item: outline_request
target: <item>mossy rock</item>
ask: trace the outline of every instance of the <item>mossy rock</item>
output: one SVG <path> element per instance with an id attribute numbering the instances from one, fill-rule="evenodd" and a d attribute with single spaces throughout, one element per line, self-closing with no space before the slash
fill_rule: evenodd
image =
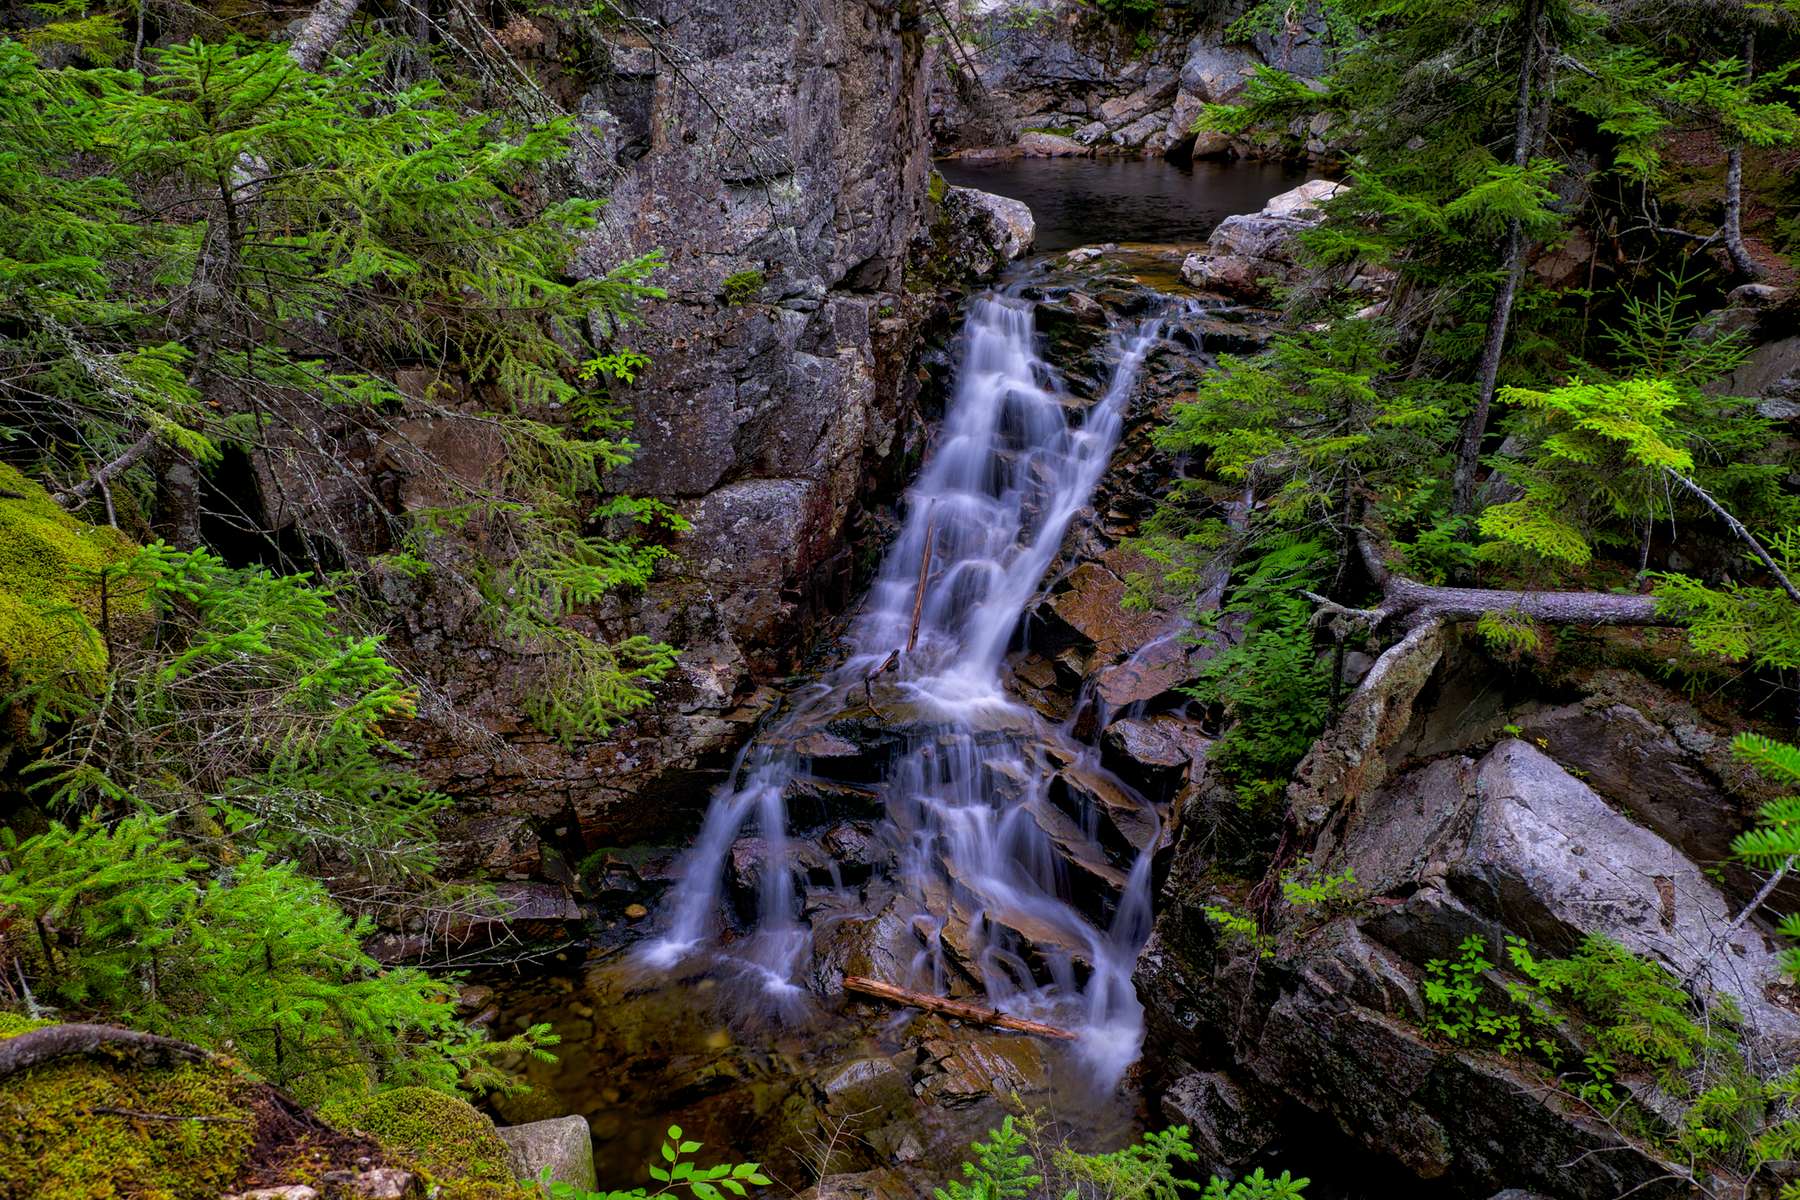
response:
<path id="1" fill-rule="evenodd" d="M 70 1059 L 29 1069 L 0 1080 L 0 1194 L 33 1196 L 34 1200 L 95 1200 L 106 1197 L 131 1197 L 135 1200 L 209 1200 L 231 1190 L 252 1150 L 256 1130 L 247 1103 L 251 1083 L 211 1063 L 162 1068 L 117 1065 L 102 1059 Z M 11 1014 L 0 1014 L 0 1037 L 12 1037 L 44 1024 Z"/>
<path id="2" fill-rule="evenodd" d="M 101 598 L 98 580 L 101 569 L 133 553 L 134 545 L 115 528 L 85 524 L 61 508 L 43 488 L 12 467 L 0 463 L 0 672 L 23 673 L 32 664 L 45 664 L 96 681 L 105 664 L 105 650 L 95 631 L 100 618 Z M 138 607 L 141 601 L 117 608 Z"/>
<path id="3" fill-rule="evenodd" d="M 478 1183 L 513 1184 L 509 1154 L 490 1119 L 462 1099 L 424 1087 L 404 1087 L 348 1101 L 341 1101 L 325 1106 L 320 1115 L 342 1128 L 350 1128 L 376 1139 L 387 1149 L 410 1160 L 440 1180 Z"/>

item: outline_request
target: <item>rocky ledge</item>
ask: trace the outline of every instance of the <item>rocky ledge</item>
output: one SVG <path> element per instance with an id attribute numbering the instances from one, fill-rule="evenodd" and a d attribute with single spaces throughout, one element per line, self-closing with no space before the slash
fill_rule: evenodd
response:
<path id="1" fill-rule="evenodd" d="M 1737 1034 L 1750 1063 L 1793 1063 L 1800 1048 L 1800 1007 L 1760 928 L 1732 923 L 1752 881 L 1708 870 L 1729 831 L 1744 827 L 1758 796 L 1726 761 L 1727 732 L 1681 698 L 1626 670 L 1601 670 L 1536 685 L 1504 673 L 1450 635 L 1411 637 L 1356 694 L 1301 768 L 1288 794 L 1290 835 L 1309 852 L 1314 873 L 1355 879 L 1338 902 L 1306 908 L 1275 902 L 1260 944 L 1229 939 L 1205 909 L 1241 903 L 1242 886 L 1203 849 L 1216 806 L 1233 803 L 1206 780 L 1183 797 L 1183 839 L 1171 867 L 1155 931 L 1136 970 L 1166 1119 L 1194 1125 L 1209 1158 L 1223 1168 L 1252 1161 L 1284 1121 L 1319 1119 L 1422 1179 L 1443 1181 L 1463 1195 L 1520 1186 L 1565 1199 L 1690 1195 L 1694 1180 L 1635 1133 L 1680 1121 L 1681 1108 L 1661 1076 L 1622 1074 L 1614 1106 L 1590 1103 L 1531 1058 L 1440 1033 L 1424 987 L 1429 962 L 1457 960 L 1476 937 L 1491 961 L 1504 962 L 1509 937 L 1538 957 L 1572 953 L 1589 935 L 1601 935 L 1660 966 L 1718 1011 L 1737 1012 Z M 1579 1064 L 1592 1047 L 1589 1030 L 1564 1023 L 1553 1032 L 1566 1062 Z"/>

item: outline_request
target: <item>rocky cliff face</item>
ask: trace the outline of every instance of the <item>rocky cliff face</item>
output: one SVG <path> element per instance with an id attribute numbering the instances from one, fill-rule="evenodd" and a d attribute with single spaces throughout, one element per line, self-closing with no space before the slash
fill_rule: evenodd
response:
<path id="1" fill-rule="evenodd" d="M 1155 929 L 1136 971 L 1169 1120 L 1194 1124 L 1210 1157 L 1222 1164 L 1247 1161 L 1298 1113 L 1324 1122 L 1425 1179 L 1442 1180 L 1471 1195 L 1521 1185 L 1558 1198 L 1690 1194 L 1688 1183 L 1523 1061 L 1427 1033 L 1432 1013 L 1421 991 L 1425 963 L 1456 958 L 1465 937 L 1480 936 L 1498 961 L 1507 937 L 1520 937 L 1540 954 L 1568 954 L 1586 934 L 1601 934 L 1666 967 L 1702 995 L 1727 997 L 1744 1016 L 1743 1037 L 1752 1061 L 1791 1062 L 1800 1042 L 1800 1007 L 1758 928 L 1730 926 L 1753 886 L 1749 878 L 1701 870 L 1723 858 L 1729 836 L 1750 818 L 1755 786 L 1730 764 L 1725 729 L 1676 695 L 1623 668 L 1575 672 L 1552 687 L 1510 676 L 1453 637 L 1425 629 L 1385 655 L 1298 772 L 1288 796 L 1291 834 L 1318 869 L 1354 872 L 1353 896 L 1320 912 L 1275 902 L 1266 955 L 1223 937 L 1203 906 L 1241 904 L 1239 889 L 1204 850 L 1213 818 L 1204 779 L 1186 795 L 1182 834 Z M 1653 1077 L 1619 1078 L 1619 1091 L 1652 1113 L 1670 1110 Z M 1556 1032 L 1577 1062 L 1587 1035 L 1563 1026 Z"/>
<path id="2" fill-rule="evenodd" d="M 1067 0 L 1014 0 L 976 5 L 958 23 L 958 36 L 935 48 L 931 63 L 930 117 L 938 145 L 966 157 L 1144 153 L 1174 158 L 1282 154 L 1285 148 L 1192 131 L 1204 104 L 1230 100 L 1258 65 L 1273 65 L 1311 79 L 1325 73 L 1322 32 L 1305 18 L 1293 17 L 1279 34 L 1253 34 L 1242 40 L 1228 39 L 1226 30 L 1245 8 L 1236 2 L 1214 7 L 1203 15 L 1173 8 L 1146 25 L 1123 24 L 1088 5 Z M 1315 155 L 1326 152 L 1325 127 L 1293 129 L 1295 147 Z"/>
<path id="3" fill-rule="evenodd" d="M 756 688 L 786 670 L 817 619 L 842 607 L 855 574 L 848 535 L 899 483 L 911 433 L 921 301 L 904 290 L 907 255 L 924 224 L 929 172 L 921 31 L 898 7 L 839 0 L 788 7 L 737 0 L 674 0 L 636 5 L 641 23 L 601 29 L 595 85 L 574 103 L 590 136 L 579 166 L 587 186 L 610 201 L 580 265 L 592 273 L 660 247 L 668 263 L 655 279 L 669 297 L 648 305 L 629 342 L 655 363 L 626 393 L 640 453 L 614 477 L 620 491 L 666 499 L 692 522 L 649 594 L 611 601 L 594 618 L 607 634 L 642 633 L 681 647 L 681 664 L 651 711 L 602 742 L 565 749 L 530 728 L 518 710 L 533 665 L 489 653 L 472 614 L 429 601 L 413 614 L 407 639 L 415 655 L 473 729 L 447 730 L 421 747 L 425 769 L 458 799 L 468 868 L 499 876 L 538 873 L 545 841 L 569 851 L 680 835 L 704 807 L 709 790 L 771 695 Z M 514 32 L 524 51 L 556 61 L 559 31 Z"/>

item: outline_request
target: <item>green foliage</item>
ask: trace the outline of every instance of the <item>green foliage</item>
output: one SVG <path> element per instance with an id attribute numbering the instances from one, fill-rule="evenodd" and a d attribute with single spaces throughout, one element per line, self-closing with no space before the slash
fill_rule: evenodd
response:
<path id="1" fill-rule="evenodd" d="M 721 283 L 721 297 L 727 305 L 741 305 L 755 298 L 764 286 L 766 279 L 764 272 L 757 269 L 748 269 L 728 275 Z"/>
<path id="2" fill-rule="evenodd" d="M 319 495 L 362 486 L 359 464 L 328 449 L 344 437 L 393 446 L 420 496 L 376 531 L 322 529 L 362 585 L 370 558 L 405 563 L 410 578 L 481 597 L 504 644 L 547 665 L 529 711 L 564 740 L 598 736 L 645 702 L 672 664 L 672 649 L 640 638 L 610 645 L 571 626 L 567 607 L 646 582 L 663 551 L 644 540 L 645 526 L 680 527 L 667 507 L 638 501 L 593 507 L 604 475 L 634 453 L 608 389 L 642 371 L 644 357 L 609 342 L 631 319 L 660 261 L 652 254 L 577 281 L 566 271 L 579 238 L 596 227 L 599 201 L 528 202 L 569 151 L 571 118 L 529 119 L 494 101 L 471 103 L 446 60 L 433 73 L 393 72 L 389 45 L 334 56 L 321 71 L 297 70 L 279 43 L 198 40 L 145 50 L 143 72 L 75 65 L 44 69 L 25 45 L 0 39 L 0 221 L 17 233 L 0 265 L 0 293 L 21 317 L 0 335 L 0 386 L 8 397 L 0 437 L 28 449 L 45 479 L 75 485 L 144 440 L 206 468 L 231 450 L 277 457 Z M 113 514 L 116 491 L 140 517 L 155 506 L 151 453 L 93 496 Z M 439 449 L 475 440 L 505 449 L 493 473 L 438 458 Z M 395 599 L 370 585 L 360 601 L 375 608 Z M 423 389 L 400 387 L 404 372 L 431 377 Z M 83 35 L 91 59 L 104 40 Z"/>
<path id="3" fill-rule="evenodd" d="M 1261 959 L 1274 959 L 1275 951 L 1273 940 L 1265 935 L 1256 919 L 1246 914 L 1236 912 L 1222 905 L 1206 905 L 1201 909 L 1206 918 L 1219 927 L 1221 934 L 1227 938 L 1243 942 Z"/>
<path id="4" fill-rule="evenodd" d="M 1053 1160 L 1056 1167 L 1071 1180 L 1113 1200 L 1176 1200 L 1184 1192 L 1200 1192 L 1200 1184 L 1183 1176 L 1184 1164 L 1198 1163 L 1199 1155 L 1192 1147 L 1187 1126 L 1177 1126 L 1161 1131 L 1146 1132 L 1140 1141 L 1115 1152 L 1103 1154 L 1081 1154 L 1064 1147 L 1058 1148 Z"/>
<path id="5" fill-rule="evenodd" d="M 1191 1193 L 1205 1200 L 1303 1200 L 1307 1179 L 1295 1179 L 1287 1172 L 1272 1178 L 1258 1168 L 1234 1184 L 1214 1177 L 1204 1186 L 1187 1173 L 1200 1160 L 1185 1125 L 1145 1134 L 1140 1141 L 1110 1153 L 1082 1153 L 1052 1138 L 1038 1114 L 1028 1112 L 1018 1119 L 1006 1116 L 1000 1128 L 989 1131 L 987 1142 L 977 1141 L 972 1146 L 977 1158 L 962 1165 L 965 1178 L 933 1191 L 937 1200 L 1023 1200 L 1036 1196 L 1059 1197 L 1063 1200 L 1172 1200 Z"/>
<path id="6" fill-rule="evenodd" d="M 276 575 L 260 567 L 231 568 L 206 550 L 176 551 L 160 541 L 107 568 L 105 581 L 121 612 L 130 597 L 154 619 L 154 635 L 122 644 L 104 689 L 70 692 L 52 678 L 20 693 L 46 740 L 23 774 L 51 804 L 70 811 L 121 806 L 179 816 L 184 830 L 224 859 L 227 845 L 255 848 L 310 865 L 315 871 L 392 887 L 429 871 L 436 855 L 432 819 L 448 802 L 397 761 L 388 729 L 413 715 L 414 692 L 381 650 L 379 639 L 354 631 L 332 593 L 301 575 Z"/>
<path id="7" fill-rule="evenodd" d="M 1204 664 L 1197 682 L 1181 690 L 1198 701 L 1219 706 L 1230 725 L 1208 754 L 1208 764 L 1232 784 L 1246 810 L 1262 813 L 1283 793 L 1293 769 L 1324 728 L 1330 712 L 1328 671 L 1315 652 L 1305 604 L 1294 599 L 1275 605 L 1273 614 L 1236 644 L 1219 651 Z"/>
<path id="8" fill-rule="evenodd" d="M 1202 1200 L 1303 1200 L 1304 1190 L 1311 1181 L 1306 1178 L 1294 1179 L 1287 1170 L 1271 1178 L 1259 1166 L 1239 1180 L 1228 1182 L 1218 1177 L 1211 1178 L 1202 1195 Z"/>
<path id="9" fill-rule="evenodd" d="M 626 1190 L 589 1191 L 564 1182 L 549 1180 L 550 1169 L 546 1167 L 541 1182 L 553 1200 L 645 1200 L 649 1197 L 686 1193 L 699 1200 L 724 1200 L 725 1194 L 741 1197 L 747 1195 L 749 1189 L 767 1186 L 772 1182 L 755 1162 L 702 1166 L 688 1157 L 703 1148 L 701 1143 L 684 1139 L 680 1126 L 670 1126 L 660 1151 L 661 1163 L 649 1165 L 648 1173 L 659 1186 L 653 1191 L 641 1186 Z"/>
<path id="10" fill-rule="evenodd" d="M 1800 858 L 1800 752 L 1799 746 L 1744 732 L 1733 740 L 1733 750 L 1740 759 L 1783 787 L 1796 790 L 1767 803 L 1760 809 L 1758 826 L 1739 835 L 1731 845 L 1735 854 L 1750 865 L 1767 870 L 1791 868 Z M 1793 942 L 1800 942 L 1800 912 L 1780 918 L 1776 932 Z M 1782 965 L 1790 975 L 1800 979 L 1800 945 L 1789 945 L 1782 953 Z"/>
<path id="11" fill-rule="evenodd" d="M 934 1200 L 1019 1200 L 1030 1195 L 1043 1180 L 1042 1175 L 1034 1171 L 1034 1156 L 1022 1152 L 1026 1144 L 1026 1135 L 1015 1128 L 1013 1116 L 1008 1115 L 999 1128 L 989 1131 L 987 1142 L 978 1140 L 970 1144 L 976 1159 L 962 1163 L 962 1173 L 968 1181 L 952 1180 L 943 1188 L 933 1189 Z"/>
<path id="12" fill-rule="evenodd" d="M 1571 570 L 1588 565 L 1598 547 L 1634 548 L 1649 522 L 1705 515 L 1685 490 L 1670 487 L 1670 474 L 1692 479 L 1751 519 L 1786 519 L 1794 503 L 1783 494 L 1780 463 L 1765 460 L 1774 433 L 1750 400 L 1718 394 L 1713 385 L 1742 363 L 1747 349 L 1740 335 L 1700 338 L 1686 278 L 1669 274 L 1650 296 L 1627 299 L 1622 320 L 1604 330 L 1616 365 L 1610 370 L 1595 366 L 1555 389 L 1503 388 L 1498 398 L 1515 409 L 1505 428 L 1516 449 L 1491 465 L 1520 491 L 1519 498 L 1492 505 L 1480 516 L 1479 529 L 1492 540 L 1480 548 L 1484 559 L 1513 564 L 1540 563 Z"/>
<path id="13" fill-rule="evenodd" d="M 57 824 L 25 841 L 0 831 L 6 873 L 0 876 L 0 910 L 12 915 L 14 932 L 0 946 L 21 964 L 32 960 L 44 997 L 79 1011 L 211 1046 L 229 1045 L 261 1076 L 310 1101 L 378 1085 L 420 1084 L 444 1090 L 501 1086 L 506 1081 L 489 1065 L 494 1053 L 534 1052 L 554 1040 L 543 1025 L 496 1045 L 456 1016 L 453 984 L 413 969 L 383 968 L 362 947 L 371 925 L 348 918 L 316 882 L 258 852 L 212 868 L 169 834 L 170 817 L 131 816 L 110 824 L 89 818 L 73 828 Z"/>
<path id="14" fill-rule="evenodd" d="M 1311 869 L 1310 864 L 1302 862 L 1283 872 L 1281 882 L 1283 896 L 1287 903 L 1298 908 L 1341 905 L 1354 898 L 1351 887 L 1356 883 L 1354 870 L 1348 866 L 1338 874 L 1324 874 L 1312 879 L 1305 878 Z"/>

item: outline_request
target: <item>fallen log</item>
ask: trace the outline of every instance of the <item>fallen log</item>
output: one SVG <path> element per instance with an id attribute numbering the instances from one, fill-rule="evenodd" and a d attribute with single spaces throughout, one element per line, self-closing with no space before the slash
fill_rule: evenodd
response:
<path id="1" fill-rule="evenodd" d="M 974 1023 L 1060 1040 L 1075 1040 L 1079 1035 L 1064 1029 L 1014 1016 L 976 1004 L 913 991 L 865 977 L 846 975 L 843 980 L 845 990 L 905 1006 L 914 1007 Z"/>

